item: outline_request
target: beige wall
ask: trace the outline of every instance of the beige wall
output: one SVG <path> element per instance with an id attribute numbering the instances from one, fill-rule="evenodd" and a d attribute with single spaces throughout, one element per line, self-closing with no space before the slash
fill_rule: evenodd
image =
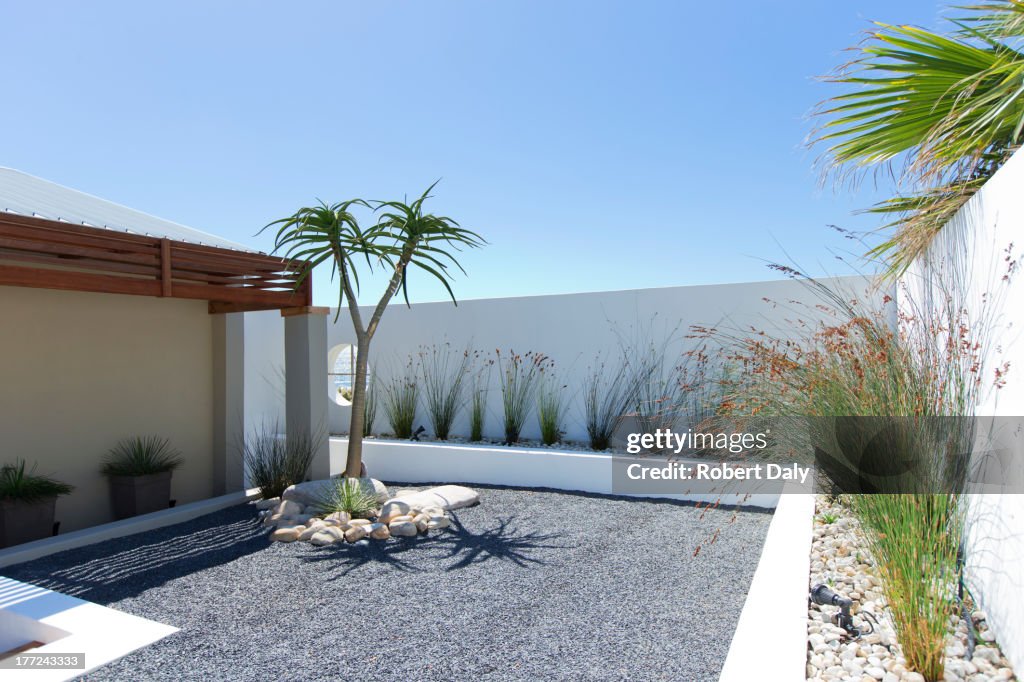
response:
<path id="1" fill-rule="evenodd" d="M 185 458 L 185 464 L 173 475 L 172 496 L 180 504 L 212 496 L 213 472 L 213 325 L 205 302 L 8 287 L 0 286 L 0 463 L 20 458 L 38 462 L 38 470 L 76 486 L 75 492 L 58 500 L 57 515 L 62 533 L 112 520 L 106 479 L 98 471 L 106 451 L 123 436 L 157 434 L 168 437 Z"/>

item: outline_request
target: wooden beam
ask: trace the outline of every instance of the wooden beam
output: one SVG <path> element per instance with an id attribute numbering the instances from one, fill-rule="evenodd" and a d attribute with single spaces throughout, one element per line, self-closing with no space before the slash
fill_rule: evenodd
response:
<path id="1" fill-rule="evenodd" d="M 160 240 L 161 266 L 161 296 L 166 297 L 172 296 L 171 264 L 171 257 L 170 240 L 164 238 Z"/>

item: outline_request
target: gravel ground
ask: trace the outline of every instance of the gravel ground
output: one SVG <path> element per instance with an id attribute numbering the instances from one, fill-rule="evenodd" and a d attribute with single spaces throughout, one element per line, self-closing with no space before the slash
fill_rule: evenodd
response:
<path id="1" fill-rule="evenodd" d="M 318 548 L 306 543 L 269 543 L 250 505 L 236 506 L 189 522 L 56 555 L 6 569 L 4 574 L 178 627 L 182 631 L 86 676 L 91 680 L 694 680 L 704 682 L 718 677 L 771 517 L 768 513 L 702 509 L 674 503 L 544 491 L 480 487 L 481 505 L 453 512 L 453 528 L 440 533 L 361 546 L 347 545 Z"/>

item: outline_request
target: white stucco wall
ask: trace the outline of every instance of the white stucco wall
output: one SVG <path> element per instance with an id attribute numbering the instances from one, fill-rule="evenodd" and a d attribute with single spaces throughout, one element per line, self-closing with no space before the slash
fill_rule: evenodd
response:
<path id="1" fill-rule="evenodd" d="M 569 440 L 584 440 L 586 436 L 580 395 L 582 382 L 599 354 L 618 359 L 619 337 L 630 339 L 645 335 L 656 343 L 675 334 L 671 350 L 679 355 L 695 341 L 686 338 L 693 324 L 717 325 L 744 331 L 750 325 L 785 335 L 790 326 L 786 320 L 808 312 L 786 309 L 790 300 L 812 301 L 805 286 L 792 280 L 777 281 L 460 301 L 457 307 L 448 302 L 390 305 L 371 345 L 371 363 L 382 377 L 401 370 L 410 355 L 427 346 L 449 342 L 453 350 L 478 349 L 494 354 L 494 349 L 541 352 L 553 358 L 559 382 L 568 385 L 569 405 L 564 427 Z M 246 314 L 246 404 L 247 428 L 264 420 L 284 422 L 283 324 L 278 312 Z M 502 438 L 500 393 L 497 370 L 492 371 L 486 436 Z M 334 324 L 334 312 L 328 317 L 328 349 L 356 341 L 346 309 Z M 330 403 L 329 426 L 332 433 L 348 432 L 349 409 Z M 865 283 L 861 278 L 834 279 L 834 284 L 863 296 Z M 526 439 L 540 436 L 535 414 L 530 416 L 523 434 Z M 468 434 L 468 412 L 464 409 L 454 425 L 456 434 Z M 388 430 L 383 411 L 379 408 L 375 431 Z M 417 420 L 429 429 L 428 417 L 421 407 Z M 775 300 L 782 305 L 775 309 L 763 299 Z M 364 321 L 372 313 L 364 307 Z"/>
<path id="2" fill-rule="evenodd" d="M 920 296 L 923 282 L 932 283 L 934 289 L 957 289 L 957 283 L 963 283 L 964 298 L 973 326 L 990 325 L 983 386 L 991 387 L 995 368 L 1010 363 L 1010 371 L 1005 388 L 987 388 L 978 415 L 1021 418 L 1024 413 L 1024 346 L 1021 336 L 1024 326 L 1024 284 L 1019 271 L 1020 265 L 1013 266 L 1024 248 L 1024 201 L 1020 192 L 1024 182 L 1024 155 L 1018 153 L 987 182 L 975 197 L 945 225 L 928 252 L 910 270 L 905 280 L 915 296 Z M 995 634 L 1018 674 L 1024 669 L 1024 495 L 1012 494 L 973 495 L 968 545 L 968 573 L 973 594 L 979 598 Z M 1002 427 L 985 446 L 997 449 L 1000 472 L 986 478 L 1003 482 L 1005 491 L 1024 491 L 1024 433 Z"/>
<path id="3" fill-rule="evenodd" d="M 1024 345 L 1020 336 L 1024 328 L 1024 278 L 1010 266 L 1022 254 L 1024 217 L 1024 154 L 1018 153 L 946 224 L 925 256 L 917 261 L 906 279 L 911 289 L 919 289 L 923 274 L 951 289 L 964 282 L 965 301 L 973 327 L 990 324 L 988 364 L 983 379 L 984 386 L 992 386 L 995 368 L 1009 361 L 1010 371 L 1004 388 L 986 390 L 977 414 L 1020 418 L 1024 413 Z M 979 598 L 1002 647 L 1019 675 L 1024 668 L 1024 494 L 990 494 L 973 496 L 967 555 L 971 591 Z M 1003 427 L 992 445 L 1000 450 L 1002 470 L 999 476 L 1008 491 L 1024 491 L 1024 434 Z"/>
<path id="4" fill-rule="evenodd" d="M 0 287 L 0 436 L 0 462 L 21 458 L 38 463 L 38 471 L 76 486 L 75 492 L 58 500 L 57 515 L 63 533 L 112 520 L 107 481 L 98 471 L 104 454 L 121 438 L 136 435 L 157 434 L 168 437 L 185 458 L 185 465 L 172 476 L 172 497 L 183 503 L 211 497 L 213 476 L 213 425 L 212 322 L 205 302 L 8 287 Z"/>

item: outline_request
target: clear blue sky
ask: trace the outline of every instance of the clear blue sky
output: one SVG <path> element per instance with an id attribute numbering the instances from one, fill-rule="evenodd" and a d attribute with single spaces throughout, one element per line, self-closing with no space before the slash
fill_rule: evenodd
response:
<path id="1" fill-rule="evenodd" d="M 857 42 L 871 19 L 936 27 L 943 6 L 931 0 L 874 0 L 730 3 L 666 1 L 346 2 L 176 2 L 0 3 L 0 75 L 5 101 L 0 110 L 0 163 L 258 248 L 270 249 L 268 236 L 253 236 L 265 224 L 319 198 L 402 198 L 443 177 L 432 207 L 484 235 L 491 245 L 461 259 L 469 274 L 454 283 L 460 299 L 771 279 L 763 261 L 790 258 L 816 272 L 844 272 L 828 250 L 851 247 L 825 227 L 828 223 L 863 229 L 876 226 L 876 218 L 849 215 L 882 195 L 872 186 L 838 192 L 818 186 L 813 153 L 801 147 L 811 125 L 805 115 L 833 90 L 814 79 L 843 60 L 842 49 Z M 409 281 L 413 300 L 442 299 L 441 289 L 418 275 Z M 334 304 L 335 288 L 319 276 L 316 303 Z M 365 282 L 362 300 L 375 301 L 380 284 Z"/>

